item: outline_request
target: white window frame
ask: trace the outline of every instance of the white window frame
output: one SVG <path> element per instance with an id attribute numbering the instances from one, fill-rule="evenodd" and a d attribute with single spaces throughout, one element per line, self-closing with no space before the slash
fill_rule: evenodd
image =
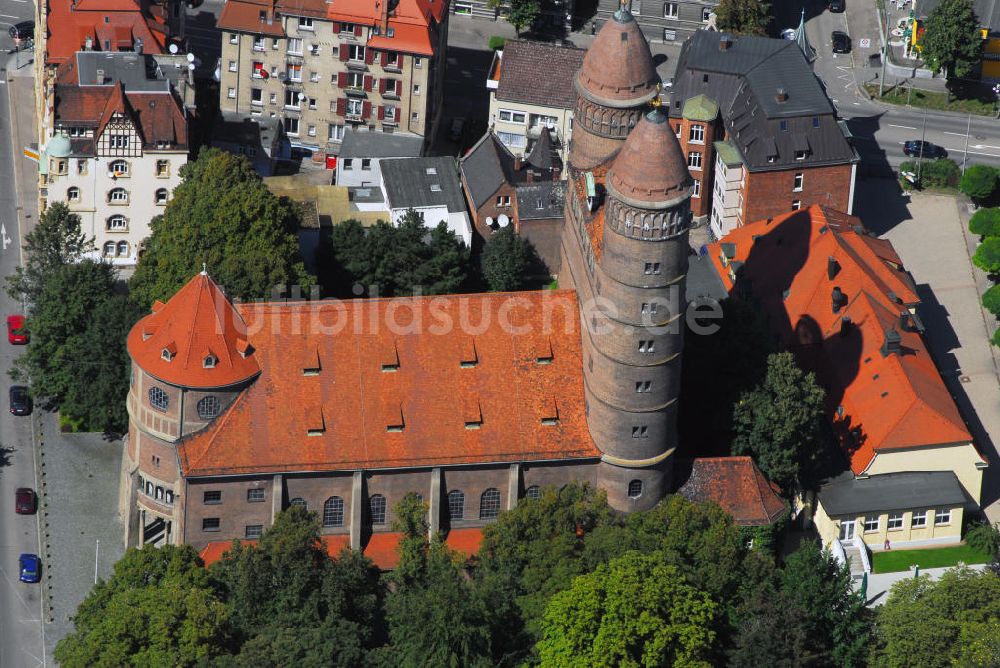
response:
<path id="1" fill-rule="evenodd" d="M 880 524 L 881 524 L 879 515 L 869 516 L 871 515 L 865 515 L 863 522 L 863 529 L 864 533 L 874 533 L 879 531 Z"/>
<path id="2" fill-rule="evenodd" d="M 679 16 L 679 6 L 677 2 L 664 2 L 663 7 L 663 18 L 671 20 L 678 20 Z"/>
<path id="3" fill-rule="evenodd" d="M 702 23 L 706 23 L 710 20 L 710 16 L 712 12 L 712 7 L 702 7 Z"/>
<path id="4" fill-rule="evenodd" d="M 689 170 L 702 171 L 703 156 L 701 152 L 697 151 L 691 151 L 688 155 L 687 162 Z"/>
<path id="5" fill-rule="evenodd" d="M 911 529 L 926 528 L 927 524 L 927 510 L 920 510 L 911 512 Z"/>
<path id="6" fill-rule="evenodd" d="M 693 183 L 692 198 L 700 198 L 701 194 L 701 179 L 693 179 Z"/>
<path id="7" fill-rule="evenodd" d="M 691 124 L 689 131 L 689 143 L 704 144 L 705 132 L 705 126 L 701 124 Z"/>
<path id="8" fill-rule="evenodd" d="M 128 218 L 122 214 L 115 214 L 108 217 L 106 221 L 106 231 L 111 232 L 128 232 Z"/>
<path id="9" fill-rule="evenodd" d="M 804 180 L 804 173 L 795 173 L 793 183 L 793 192 L 800 192 L 803 190 Z"/>
<path id="10" fill-rule="evenodd" d="M 935 513 L 934 526 L 945 526 L 951 524 L 952 512 L 951 508 L 945 509 L 935 509 Z"/>
<path id="11" fill-rule="evenodd" d="M 293 116 L 287 116 L 283 118 L 283 124 L 286 134 L 296 136 L 298 136 L 299 132 L 300 119 Z M 290 129 L 294 124 L 294 130 Z"/>
<path id="12" fill-rule="evenodd" d="M 891 531 L 903 529 L 904 519 L 904 514 L 901 512 L 892 512 L 888 514 L 887 525 L 887 530 Z"/>
<path id="13" fill-rule="evenodd" d="M 289 38 L 288 41 L 286 52 L 293 55 L 303 55 L 303 40 L 300 38 Z"/>
<path id="14" fill-rule="evenodd" d="M 498 119 L 503 122 L 524 125 L 527 120 L 527 112 L 505 109 L 500 109 L 498 113 Z"/>
<path id="15" fill-rule="evenodd" d="M 230 60 L 229 63 L 228 67 L 228 71 L 232 72 L 236 72 L 238 70 L 238 66 L 237 61 L 233 60 Z"/>

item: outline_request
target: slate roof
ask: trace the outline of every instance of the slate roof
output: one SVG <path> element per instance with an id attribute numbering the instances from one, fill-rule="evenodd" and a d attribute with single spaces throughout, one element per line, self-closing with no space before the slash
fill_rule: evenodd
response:
<path id="1" fill-rule="evenodd" d="M 564 210 L 563 205 L 564 199 L 557 197 L 553 198 L 553 190 L 565 188 L 565 184 L 560 181 L 546 181 L 516 186 L 518 220 L 522 221 L 552 219 L 562 219 Z"/>
<path id="2" fill-rule="evenodd" d="M 670 114 L 673 118 L 681 117 L 685 102 L 702 94 L 719 105 L 731 143 L 739 150 L 750 172 L 786 169 L 793 165 L 815 166 L 848 163 L 857 161 L 857 155 L 837 121 L 835 109 L 797 44 L 793 41 L 752 36 L 734 36 L 700 29 L 682 47 L 671 93 Z M 809 150 L 805 159 L 796 159 L 796 150 Z M 719 47 L 724 39 L 729 45 L 725 50 Z"/>
<path id="3" fill-rule="evenodd" d="M 720 301 L 729 297 L 729 292 L 719 276 L 713 268 L 711 261 L 707 256 L 701 255 L 689 258 L 689 263 L 685 293 L 687 298 L 692 301 L 699 298 L 714 299 Z"/>
<path id="4" fill-rule="evenodd" d="M 953 471 L 903 472 L 874 475 L 867 478 L 858 479 L 848 471 L 819 489 L 819 500 L 828 516 L 857 515 L 875 510 L 886 511 L 960 506 L 967 502 L 966 494 Z"/>
<path id="5" fill-rule="evenodd" d="M 505 183 L 516 183 L 517 177 L 513 168 L 515 157 L 492 132 L 488 131 L 469 151 L 459 162 L 459 167 L 462 173 L 474 207 L 478 209 Z"/>
<path id="6" fill-rule="evenodd" d="M 504 45 L 500 69 L 500 76 L 496 95 L 498 100 L 569 109 L 575 108 L 577 94 L 573 82 L 575 75 L 582 65 L 586 52 L 581 49 L 525 40 L 511 40 Z"/>
<path id="7" fill-rule="evenodd" d="M 391 209 L 446 206 L 450 213 L 467 211 L 454 158 L 447 156 L 438 157 L 383 159 L 379 163 L 389 204 Z"/>
<path id="8" fill-rule="evenodd" d="M 420 156 L 423 143 L 423 137 L 393 133 L 358 131 L 352 128 L 348 128 L 343 139 L 339 154 L 340 158 L 411 158 Z"/>
<path id="9" fill-rule="evenodd" d="M 678 490 L 679 494 L 696 503 L 715 502 L 733 517 L 735 522 L 742 526 L 759 526 L 771 524 L 785 513 L 787 506 L 778 493 L 780 488 L 768 481 L 750 456 L 732 456 L 730 457 L 702 458 L 679 462 L 675 473 L 676 479 L 683 482 Z"/>

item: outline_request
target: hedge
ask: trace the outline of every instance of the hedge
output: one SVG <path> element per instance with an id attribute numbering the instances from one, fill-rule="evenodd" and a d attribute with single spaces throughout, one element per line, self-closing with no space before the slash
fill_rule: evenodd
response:
<path id="1" fill-rule="evenodd" d="M 1000 236 L 1000 208 L 983 208 L 975 212 L 969 220 L 969 228 L 972 233 L 983 237 L 992 236 Z"/>
<path id="2" fill-rule="evenodd" d="M 946 187 L 957 188 L 961 177 L 961 171 L 955 161 L 945 158 L 932 161 L 923 161 L 920 171 L 921 187 Z M 912 161 L 901 163 L 900 172 L 907 171 L 917 173 L 917 163 Z"/>

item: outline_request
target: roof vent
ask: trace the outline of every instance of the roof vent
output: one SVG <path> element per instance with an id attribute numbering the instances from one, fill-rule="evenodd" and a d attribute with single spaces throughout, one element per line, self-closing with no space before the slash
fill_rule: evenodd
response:
<path id="1" fill-rule="evenodd" d="M 720 38 L 719 47 L 720 51 L 727 51 L 732 45 L 731 38 L 727 35 L 722 35 Z"/>
<path id="2" fill-rule="evenodd" d="M 884 342 L 881 349 L 881 353 L 884 358 L 891 354 L 900 352 L 901 348 L 901 339 L 900 335 L 894 327 L 886 332 Z"/>
<path id="3" fill-rule="evenodd" d="M 828 279 L 833 280 L 839 272 L 840 268 L 839 264 L 833 256 L 829 256 L 827 266 Z"/>
<path id="4" fill-rule="evenodd" d="M 845 296 L 839 286 L 835 286 L 832 291 L 831 297 L 832 303 L 832 313 L 839 313 L 845 301 Z"/>
<path id="5" fill-rule="evenodd" d="M 782 103 L 786 102 L 788 100 L 788 96 L 787 92 L 784 87 L 779 87 L 776 92 L 775 99 L 777 102 Z"/>

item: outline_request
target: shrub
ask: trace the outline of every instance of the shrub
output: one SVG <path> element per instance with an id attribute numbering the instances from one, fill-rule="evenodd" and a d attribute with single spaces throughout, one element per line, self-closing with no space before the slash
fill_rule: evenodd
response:
<path id="1" fill-rule="evenodd" d="M 992 196 L 997 186 L 998 177 L 997 172 L 994 168 L 986 165 L 971 165 L 960 179 L 960 190 L 975 201 L 982 201 Z"/>
<path id="2" fill-rule="evenodd" d="M 990 236 L 1000 236 L 1000 208 L 984 208 L 976 211 L 970 219 L 969 224 L 969 228 L 972 233 L 983 237 Z"/>
<path id="3" fill-rule="evenodd" d="M 995 346 L 1000 347 L 1000 329 L 996 330 L 991 338 L 991 341 Z"/>
<path id="4" fill-rule="evenodd" d="M 506 41 L 504 37 L 494 35 L 489 38 L 488 43 L 488 48 L 495 51 L 504 47 Z"/>
<path id="5" fill-rule="evenodd" d="M 982 297 L 982 304 L 986 309 L 995 315 L 1000 315 L 1000 285 L 995 285 L 986 291 Z"/>
<path id="6" fill-rule="evenodd" d="M 979 522 L 969 528 L 966 534 L 966 542 L 972 547 L 979 551 L 987 554 L 996 559 L 1000 552 L 1000 531 L 997 526 L 991 524 L 987 521 Z"/>
<path id="7" fill-rule="evenodd" d="M 949 159 L 944 158 L 930 162 L 926 162 L 922 165 L 921 172 L 921 180 L 923 185 L 933 187 L 957 187 L 960 179 L 961 173 L 957 164 L 953 161 Z"/>
<path id="8" fill-rule="evenodd" d="M 972 259 L 976 266 L 990 274 L 995 274 L 1000 272 L 1000 237 L 987 237 L 978 247 Z"/>

